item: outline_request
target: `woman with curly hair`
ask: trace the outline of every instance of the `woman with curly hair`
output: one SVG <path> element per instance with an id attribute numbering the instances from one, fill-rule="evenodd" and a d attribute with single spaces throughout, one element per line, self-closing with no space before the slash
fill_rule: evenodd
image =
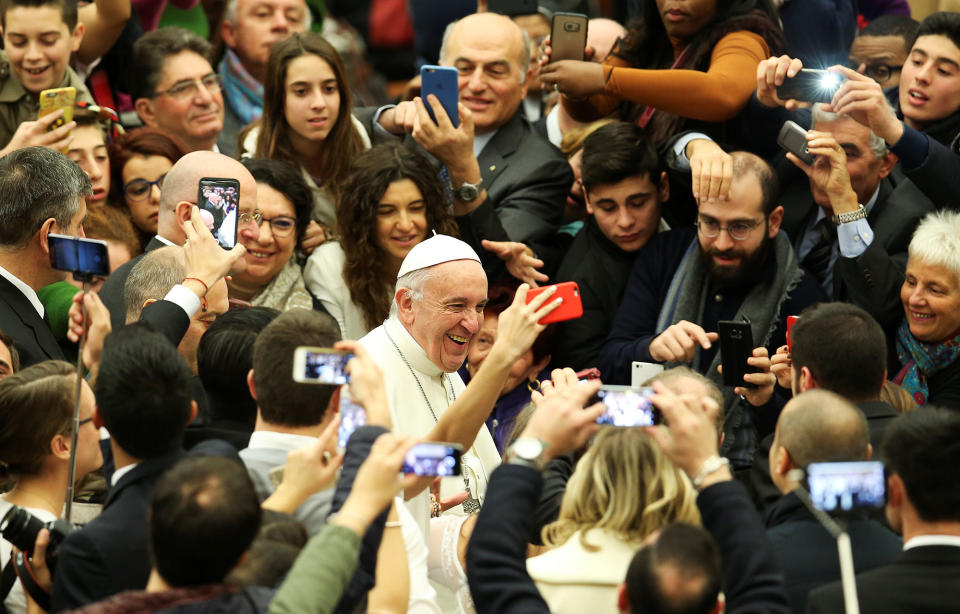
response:
<path id="1" fill-rule="evenodd" d="M 623 102 L 632 103 L 630 114 L 648 131 L 659 146 L 680 131 L 696 129 L 707 133 L 716 141 L 742 146 L 753 139 L 742 112 L 753 95 L 757 66 L 762 61 L 786 48 L 776 9 L 770 0 L 641 0 L 641 18 L 615 46 L 603 64 L 565 60 L 547 64 L 541 71 L 542 83 L 560 92 L 562 106 L 575 120 L 588 121 L 603 117 L 618 109 Z"/>
<path id="2" fill-rule="evenodd" d="M 596 614 L 617 613 L 617 590 L 635 553 L 650 534 L 676 521 L 700 525 L 700 516 L 696 503 L 696 492 L 682 471 L 664 456 L 659 446 L 640 428 L 606 427 L 599 432 L 590 448 L 576 466 L 564 494 L 558 519 L 543 528 L 543 542 L 552 550 L 527 560 L 528 570 L 552 612 L 559 614 L 589 612 Z"/>
<path id="3" fill-rule="evenodd" d="M 376 146 L 356 157 L 352 172 L 343 183 L 337 211 L 337 233 L 340 242 L 325 243 L 309 257 L 304 272 L 307 288 L 339 323 L 343 339 L 358 339 L 381 324 L 389 313 L 398 270 L 407 253 L 432 232 L 457 236 L 457 225 L 449 213 L 443 187 L 432 165 L 420 154 L 399 144 L 390 143 Z"/>

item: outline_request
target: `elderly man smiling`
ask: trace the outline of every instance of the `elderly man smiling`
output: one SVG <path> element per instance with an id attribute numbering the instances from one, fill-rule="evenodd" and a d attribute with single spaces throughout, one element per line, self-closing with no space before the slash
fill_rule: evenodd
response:
<path id="1" fill-rule="evenodd" d="M 538 321 L 559 304 L 559 300 L 549 300 L 554 291 L 550 289 L 526 304 L 527 286 L 521 286 L 514 302 L 500 317 L 498 340 L 467 390 L 456 372 L 466 359 L 470 339 L 479 331 L 487 298 L 487 280 L 476 254 L 466 243 L 446 235 L 437 235 L 416 245 L 405 258 L 398 274 L 394 304 L 389 319 L 360 340 L 383 371 L 395 432 L 429 439 L 460 443 L 464 448 L 462 478 L 446 478 L 441 493 L 447 496 L 465 490 L 467 495 L 461 510 L 468 513 L 479 509 L 490 474 L 501 460 L 492 438 L 484 424 L 513 365 L 530 347 L 544 328 Z M 428 497 L 424 494 L 410 500 L 408 504 L 426 534 L 428 518 L 440 512 L 430 508 Z"/>

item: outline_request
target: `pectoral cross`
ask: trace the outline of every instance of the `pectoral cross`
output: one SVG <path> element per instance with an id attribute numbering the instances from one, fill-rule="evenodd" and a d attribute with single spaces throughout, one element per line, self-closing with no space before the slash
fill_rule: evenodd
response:
<path id="1" fill-rule="evenodd" d="M 464 481 L 465 487 L 468 497 L 462 504 L 463 511 L 468 514 L 479 512 L 481 507 L 479 499 L 473 496 L 467 477 L 464 475 Z"/>

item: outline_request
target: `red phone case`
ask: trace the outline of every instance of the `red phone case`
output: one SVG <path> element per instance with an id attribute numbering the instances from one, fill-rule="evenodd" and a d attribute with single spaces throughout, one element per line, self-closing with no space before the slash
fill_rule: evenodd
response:
<path id="1" fill-rule="evenodd" d="M 554 284 L 558 291 L 548 300 L 548 302 L 560 297 L 564 300 L 556 309 L 539 321 L 540 324 L 547 324 L 579 318 L 583 315 L 583 309 L 578 284 L 571 281 Z M 532 289 L 528 292 L 526 302 L 531 302 L 536 296 L 552 286 L 546 286 Z"/>

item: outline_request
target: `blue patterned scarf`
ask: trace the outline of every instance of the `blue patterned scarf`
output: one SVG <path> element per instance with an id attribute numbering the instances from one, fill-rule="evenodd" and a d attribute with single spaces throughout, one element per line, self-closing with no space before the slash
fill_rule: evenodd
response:
<path id="1" fill-rule="evenodd" d="M 260 118 L 262 113 L 264 87 L 246 71 L 238 57 L 231 49 L 227 48 L 223 58 L 218 68 L 224 82 L 224 92 L 232 108 L 245 126 Z"/>
<path id="2" fill-rule="evenodd" d="M 939 343 L 925 343 L 917 340 L 910 332 L 908 324 L 905 317 L 897 331 L 896 349 L 902 368 L 893 381 L 902 386 L 911 394 L 918 406 L 922 406 L 927 403 L 929 395 L 927 379 L 956 361 L 960 353 L 960 335 Z"/>

